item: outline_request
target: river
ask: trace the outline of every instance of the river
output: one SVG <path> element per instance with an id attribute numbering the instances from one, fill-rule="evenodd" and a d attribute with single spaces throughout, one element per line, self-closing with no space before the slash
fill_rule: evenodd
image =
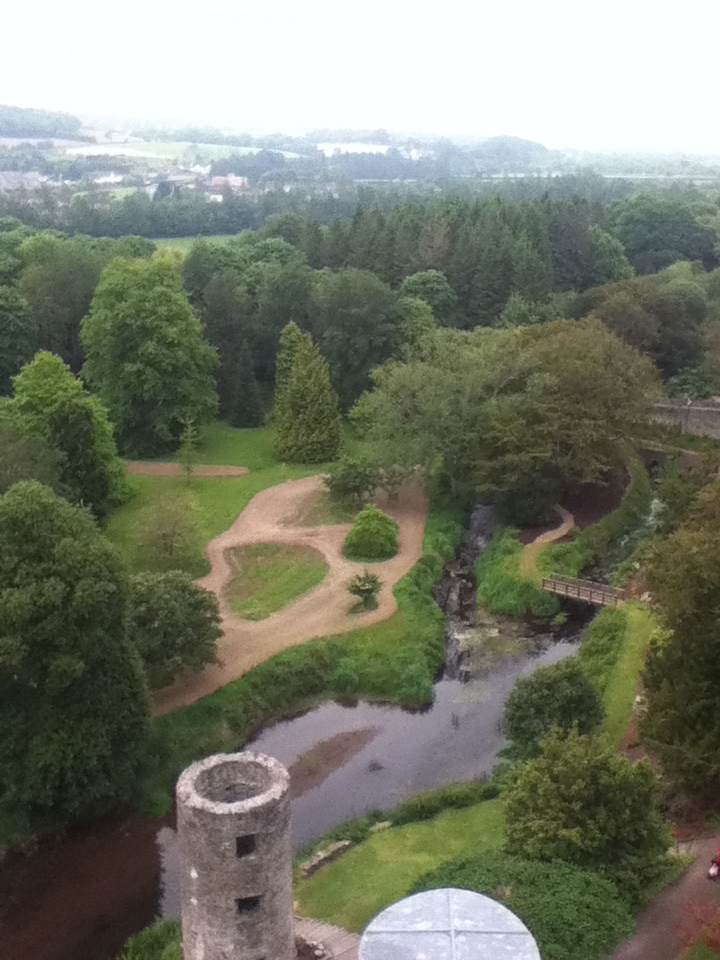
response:
<path id="1" fill-rule="evenodd" d="M 420 790 L 490 773 L 504 742 L 501 730 L 502 706 L 516 679 L 544 664 L 558 661 L 574 652 L 579 641 L 580 622 L 549 630 L 507 620 L 475 615 L 472 562 L 491 537 L 493 520 L 486 507 L 474 510 L 464 540 L 434 591 L 435 599 L 448 614 L 448 668 L 435 684 L 432 704 L 423 710 L 409 711 L 379 703 L 325 704 L 303 715 L 268 726 L 251 741 L 252 748 L 275 756 L 291 769 L 293 842 L 296 851 L 328 828 L 373 809 L 388 809 Z M 62 839 L 44 841 L 32 855 L 13 859 L 0 870 L 0 956 L 5 960 L 113 960 L 127 938 L 159 917 L 178 915 L 176 850 L 173 818 L 108 819 L 72 832 Z"/>

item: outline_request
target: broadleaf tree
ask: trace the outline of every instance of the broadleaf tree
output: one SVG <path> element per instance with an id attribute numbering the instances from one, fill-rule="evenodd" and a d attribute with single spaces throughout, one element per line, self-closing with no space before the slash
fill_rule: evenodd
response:
<path id="1" fill-rule="evenodd" d="M 0 720 L 4 732 L 0 745 L 0 808 L 49 814 L 61 820 L 97 812 L 130 797 L 143 758 L 147 731 L 147 694 L 139 657 L 126 632 L 125 617 L 129 581 L 124 566 L 86 511 L 71 505 L 35 481 L 16 484 L 0 500 L 0 704 Z"/>
<path id="2" fill-rule="evenodd" d="M 86 354 L 83 376 L 103 401 L 116 428 L 119 444 L 123 452 L 144 456 L 171 451 L 177 446 L 184 424 L 190 420 L 201 426 L 213 418 L 218 407 L 213 377 L 217 360 L 215 352 L 203 339 L 200 324 L 183 291 L 179 270 L 174 259 L 161 252 L 148 260 L 115 259 L 105 268 L 95 293 L 89 314 L 83 321 L 81 337 Z"/>

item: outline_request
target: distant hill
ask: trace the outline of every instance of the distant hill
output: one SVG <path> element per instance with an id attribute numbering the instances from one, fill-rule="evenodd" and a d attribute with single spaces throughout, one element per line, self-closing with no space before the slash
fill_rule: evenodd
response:
<path id="1" fill-rule="evenodd" d="M 0 137 L 43 139 L 77 139 L 82 125 L 78 118 L 66 113 L 16 107 L 4 105 L 0 105 Z"/>
<path id="2" fill-rule="evenodd" d="M 525 169 L 546 164 L 550 157 L 550 151 L 543 144 L 513 136 L 498 136 L 489 139 L 473 147 L 472 154 L 480 163 L 485 163 L 494 169 L 513 170 Z"/>

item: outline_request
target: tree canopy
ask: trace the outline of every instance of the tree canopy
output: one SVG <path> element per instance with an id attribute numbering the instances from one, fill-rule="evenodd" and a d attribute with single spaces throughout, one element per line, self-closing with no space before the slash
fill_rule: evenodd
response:
<path id="1" fill-rule="evenodd" d="M 213 594 L 194 585 L 190 577 L 178 570 L 164 573 L 135 575 L 131 577 L 128 610 L 128 634 L 141 656 L 150 686 L 155 689 L 171 683 L 182 675 L 200 670 L 215 659 L 215 645 L 221 634 L 217 599 Z"/>
<path id="2" fill-rule="evenodd" d="M 609 875 L 632 898 L 637 900 L 645 884 L 655 876 L 668 847 L 668 836 L 660 816 L 656 801 L 657 780 L 647 762 L 632 763 L 624 756 L 616 755 L 598 739 L 573 732 L 566 738 L 556 729 L 541 745 L 541 756 L 520 766 L 515 780 L 507 794 L 507 848 L 510 853 L 530 859 L 546 861 L 560 860 Z"/>
<path id="3" fill-rule="evenodd" d="M 23 365 L 31 360 L 37 347 L 38 339 L 37 329 L 30 312 L 29 306 L 22 296 L 12 287 L 0 286 L 0 396 L 11 394 L 12 379 L 20 370 Z"/>
<path id="4" fill-rule="evenodd" d="M 526 751 L 533 752 L 544 737 L 555 727 L 567 734 L 576 724 L 580 734 L 590 733 L 602 720 L 604 712 L 592 685 L 586 676 L 577 658 L 571 657 L 559 663 L 539 667 L 529 676 L 519 678 L 505 703 L 503 721 L 503 728 L 507 737 L 518 747 Z"/>
<path id="5" fill-rule="evenodd" d="M 519 520 L 542 517 L 568 484 L 596 480 L 617 460 L 636 420 L 643 416 L 655 383 L 652 365 L 613 335 L 598 321 L 562 321 L 518 330 L 465 332 L 441 330 L 426 338 L 410 360 L 389 363 L 375 374 L 375 390 L 361 400 L 355 415 L 375 447 L 377 458 L 383 463 L 445 470 L 456 493 L 494 499 Z"/>
<path id="6" fill-rule="evenodd" d="M 665 772 L 686 789 L 698 792 L 717 788 L 720 778 L 720 543 L 720 480 L 716 479 L 698 494 L 683 524 L 670 536 L 655 543 L 646 560 L 647 581 L 666 628 L 655 636 L 644 678 L 648 708 L 642 731 L 646 742 L 659 753 Z"/>
<path id="7" fill-rule="evenodd" d="M 123 565 L 86 511 L 71 505 L 35 481 L 16 484 L 0 500 L 0 700 L 0 718 L 4 732 L 0 748 L 0 803 L 11 809 L 51 811 L 55 817 L 72 817 L 96 812 L 130 795 L 143 754 L 147 718 L 147 696 L 139 658 L 126 633 L 125 618 L 128 584 Z"/>
<path id="8" fill-rule="evenodd" d="M 335 460 L 339 449 L 341 438 L 341 424 L 337 397 L 330 383 L 327 365 L 306 335 L 294 334 L 291 325 L 286 329 L 288 350 L 292 359 L 287 380 L 278 387 L 274 412 L 275 433 L 274 449 L 276 458 L 290 462 L 313 463 Z"/>
<path id="9" fill-rule="evenodd" d="M 59 357 L 42 351 L 14 379 L 14 398 L 5 408 L 5 416 L 9 417 L 19 431 L 46 441 L 57 457 L 58 478 L 68 498 L 79 504 L 87 505 L 99 519 L 104 517 L 111 505 L 117 502 L 124 490 L 124 466 L 117 456 L 112 428 L 102 403 L 95 397 L 88 394 Z"/>
<path id="10" fill-rule="evenodd" d="M 116 428 L 119 444 L 124 452 L 145 456 L 169 451 L 177 446 L 184 424 L 192 419 L 198 425 L 209 421 L 217 410 L 217 400 L 213 380 L 216 362 L 216 354 L 203 339 L 199 322 L 183 292 L 179 271 L 174 258 L 157 253 L 151 260 L 115 259 L 105 269 L 95 292 L 89 315 L 83 321 L 81 336 L 87 357 L 82 374 L 105 404 Z"/>

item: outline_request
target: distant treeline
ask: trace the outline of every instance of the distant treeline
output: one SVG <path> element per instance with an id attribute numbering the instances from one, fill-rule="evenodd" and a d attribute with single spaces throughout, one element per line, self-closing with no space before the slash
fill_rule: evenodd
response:
<path id="1" fill-rule="evenodd" d="M 238 195 L 226 190 L 223 203 L 208 203 L 205 194 L 181 189 L 160 200 L 151 200 L 144 190 L 117 200 L 91 183 L 84 183 L 82 192 L 71 186 L 56 187 L 49 184 L 34 193 L 0 194 L 0 216 L 11 216 L 36 229 L 57 229 L 70 234 L 118 237 L 131 234 L 152 237 L 172 237 L 225 235 L 258 228 L 272 215 L 292 211 L 324 225 L 339 217 L 351 217 L 358 210 L 376 207 L 386 214 L 399 204 L 410 202 L 422 205 L 446 198 L 465 203 L 480 197 L 497 196 L 509 200 L 575 200 L 602 207 L 636 192 L 634 185 L 620 180 L 607 180 L 591 173 L 561 177 L 532 177 L 486 183 L 468 180 L 406 183 L 355 183 L 341 179 L 291 185 L 285 182 L 286 168 L 275 153 L 265 172 L 269 175 L 253 189 Z M 699 192 L 676 186 L 664 195 L 697 201 Z M 236 164 L 234 170 L 220 161 L 212 168 L 219 174 L 233 171 L 246 176 L 251 158 L 246 168 Z M 121 158 L 115 158 L 117 171 L 121 169 Z M 280 182 L 272 181 L 279 174 Z"/>
<path id="2" fill-rule="evenodd" d="M 0 136 L 17 138 L 24 137 L 36 139 L 51 139 L 55 138 L 72 139 L 78 138 L 81 126 L 81 122 L 78 118 L 66 113 L 57 112 L 0 105 Z"/>

